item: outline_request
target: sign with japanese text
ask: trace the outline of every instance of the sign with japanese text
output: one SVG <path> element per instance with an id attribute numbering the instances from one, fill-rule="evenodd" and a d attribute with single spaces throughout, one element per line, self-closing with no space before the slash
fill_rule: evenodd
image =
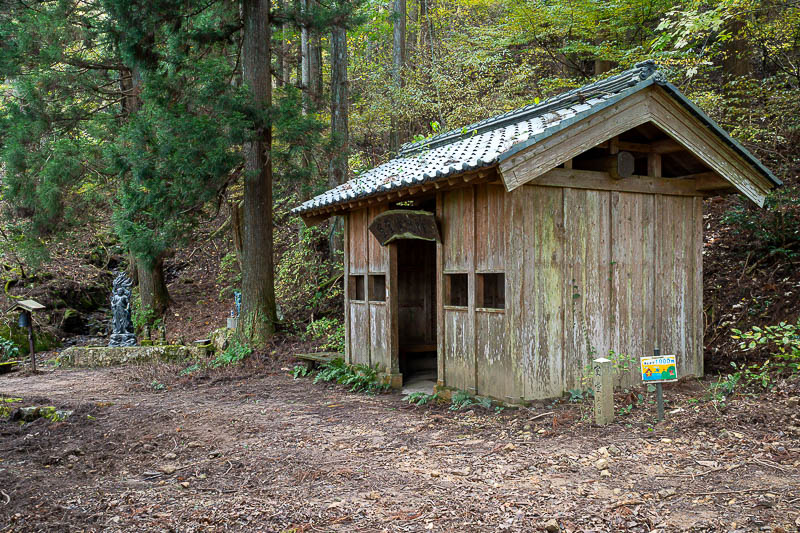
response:
<path id="1" fill-rule="evenodd" d="M 641 357 L 640 362 L 643 382 L 647 383 L 651 383 L 673 381 L 677 381 L 678 378 L 677 374 L 676 359 L 676 355 L 663 355 L 655 357 Z"/>

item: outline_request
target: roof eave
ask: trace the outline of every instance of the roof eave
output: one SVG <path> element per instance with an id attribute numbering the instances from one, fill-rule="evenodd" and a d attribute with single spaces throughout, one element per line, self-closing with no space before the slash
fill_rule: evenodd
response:
<path id="1" fill-rule="evenodd" d="M 654 80 L 658 85 L 666 90 L 673 98 L 703 122 L 718 136 L 727 144 L 737 152 L 752 166 L 762 174 L 777 187 L 782 186 L 783 182 L 778 178 L 739 142 L 732 137 L 701 109 L 690 100 L 673 84 L 665 80 Z"/>

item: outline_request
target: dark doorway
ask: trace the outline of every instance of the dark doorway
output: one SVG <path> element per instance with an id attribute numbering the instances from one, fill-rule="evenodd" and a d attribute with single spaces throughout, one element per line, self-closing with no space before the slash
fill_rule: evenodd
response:
<path id="1" fill-rule="evenodd" d="M 435 383 L 437 378 L 436 329 L 436 243 L 427 241 L 413 239 L 397 241 L 398 287 L 398 322 L 399 362 L 404 384 L 414 381 L 429 379 Z"/>

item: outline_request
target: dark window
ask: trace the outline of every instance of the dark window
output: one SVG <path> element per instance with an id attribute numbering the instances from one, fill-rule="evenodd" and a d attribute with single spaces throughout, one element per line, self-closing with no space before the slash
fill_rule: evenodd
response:
<path id="1" fill-rule="evenodd" d="M 445 274 L 445 305 L 454 306 L 460 306 L 464 307 L 468 306 L 468 274 Z"/>
<path id="2" fill-rule="evenodd" d="M 503 273 L 485 273 L 476 275 L 476 307 L 482 308 L 505 309 L 505 282 Z"/>
<path id="3" fill-rule="evenodd" d="M 386 301 L 386 284 L 385 275 L 381 274 L 374 275 L 369 275 L 369 301 Z"/>
<path id="4" fill-rule="evenodd" d="M 351 275 L 349 281 L 349 296 L 350 300 L 362 301 L 365 300 L 364 275 Z"/>

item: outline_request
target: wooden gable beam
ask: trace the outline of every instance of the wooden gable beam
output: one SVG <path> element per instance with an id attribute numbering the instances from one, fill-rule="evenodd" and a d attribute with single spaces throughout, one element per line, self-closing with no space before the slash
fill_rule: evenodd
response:
<path id="1" fill-rule="evenodd" d="M 563 162 L 572 158 L 631 129 L 648 121 L 650 117 L 647 105 L 647 95 L 645 91 L 641 91 L 578 122 L 569 126 L 524 150 L 501 162 L 499 166 L 501 175 L 507 190 L 511 191 L 526 183 L 530 182 Z"/>
<path id="2" fill-rule="evenodd" d="M 653 123 L 664 131 L 706 165 L 730 183 L 738 190 L 762 208 L 767 194 L 775 186 L 740 155 L 709 129 L 697 118 L 659 87 L 654 86 L 648 89 L 650 96 L 648 104 Z"/>
<path id="3" fill-rule="evenodd" d="M 758 205 L 763 206 L 766 195 L 774 186 L 767 178 L 713 132 L 700 120 L 658 86 L 651 86 L 568 127 L 502 161 L 499 166 L 500 173 L 507 190 L 511 191 L 526 183 L 531 183 L 546 172 L 592 148 L 600 146 L 611 147 L 610 139 L 647 122 L 651 122 L 671 137 L 654 143 L 647 153 L 660 155 L 686 149 Z M 648 160 L 649 173 L 655 176 L 659 173 L 659 158 L 653 157 Z M 619 150 L 636 148 L 619 140 Z"/>

